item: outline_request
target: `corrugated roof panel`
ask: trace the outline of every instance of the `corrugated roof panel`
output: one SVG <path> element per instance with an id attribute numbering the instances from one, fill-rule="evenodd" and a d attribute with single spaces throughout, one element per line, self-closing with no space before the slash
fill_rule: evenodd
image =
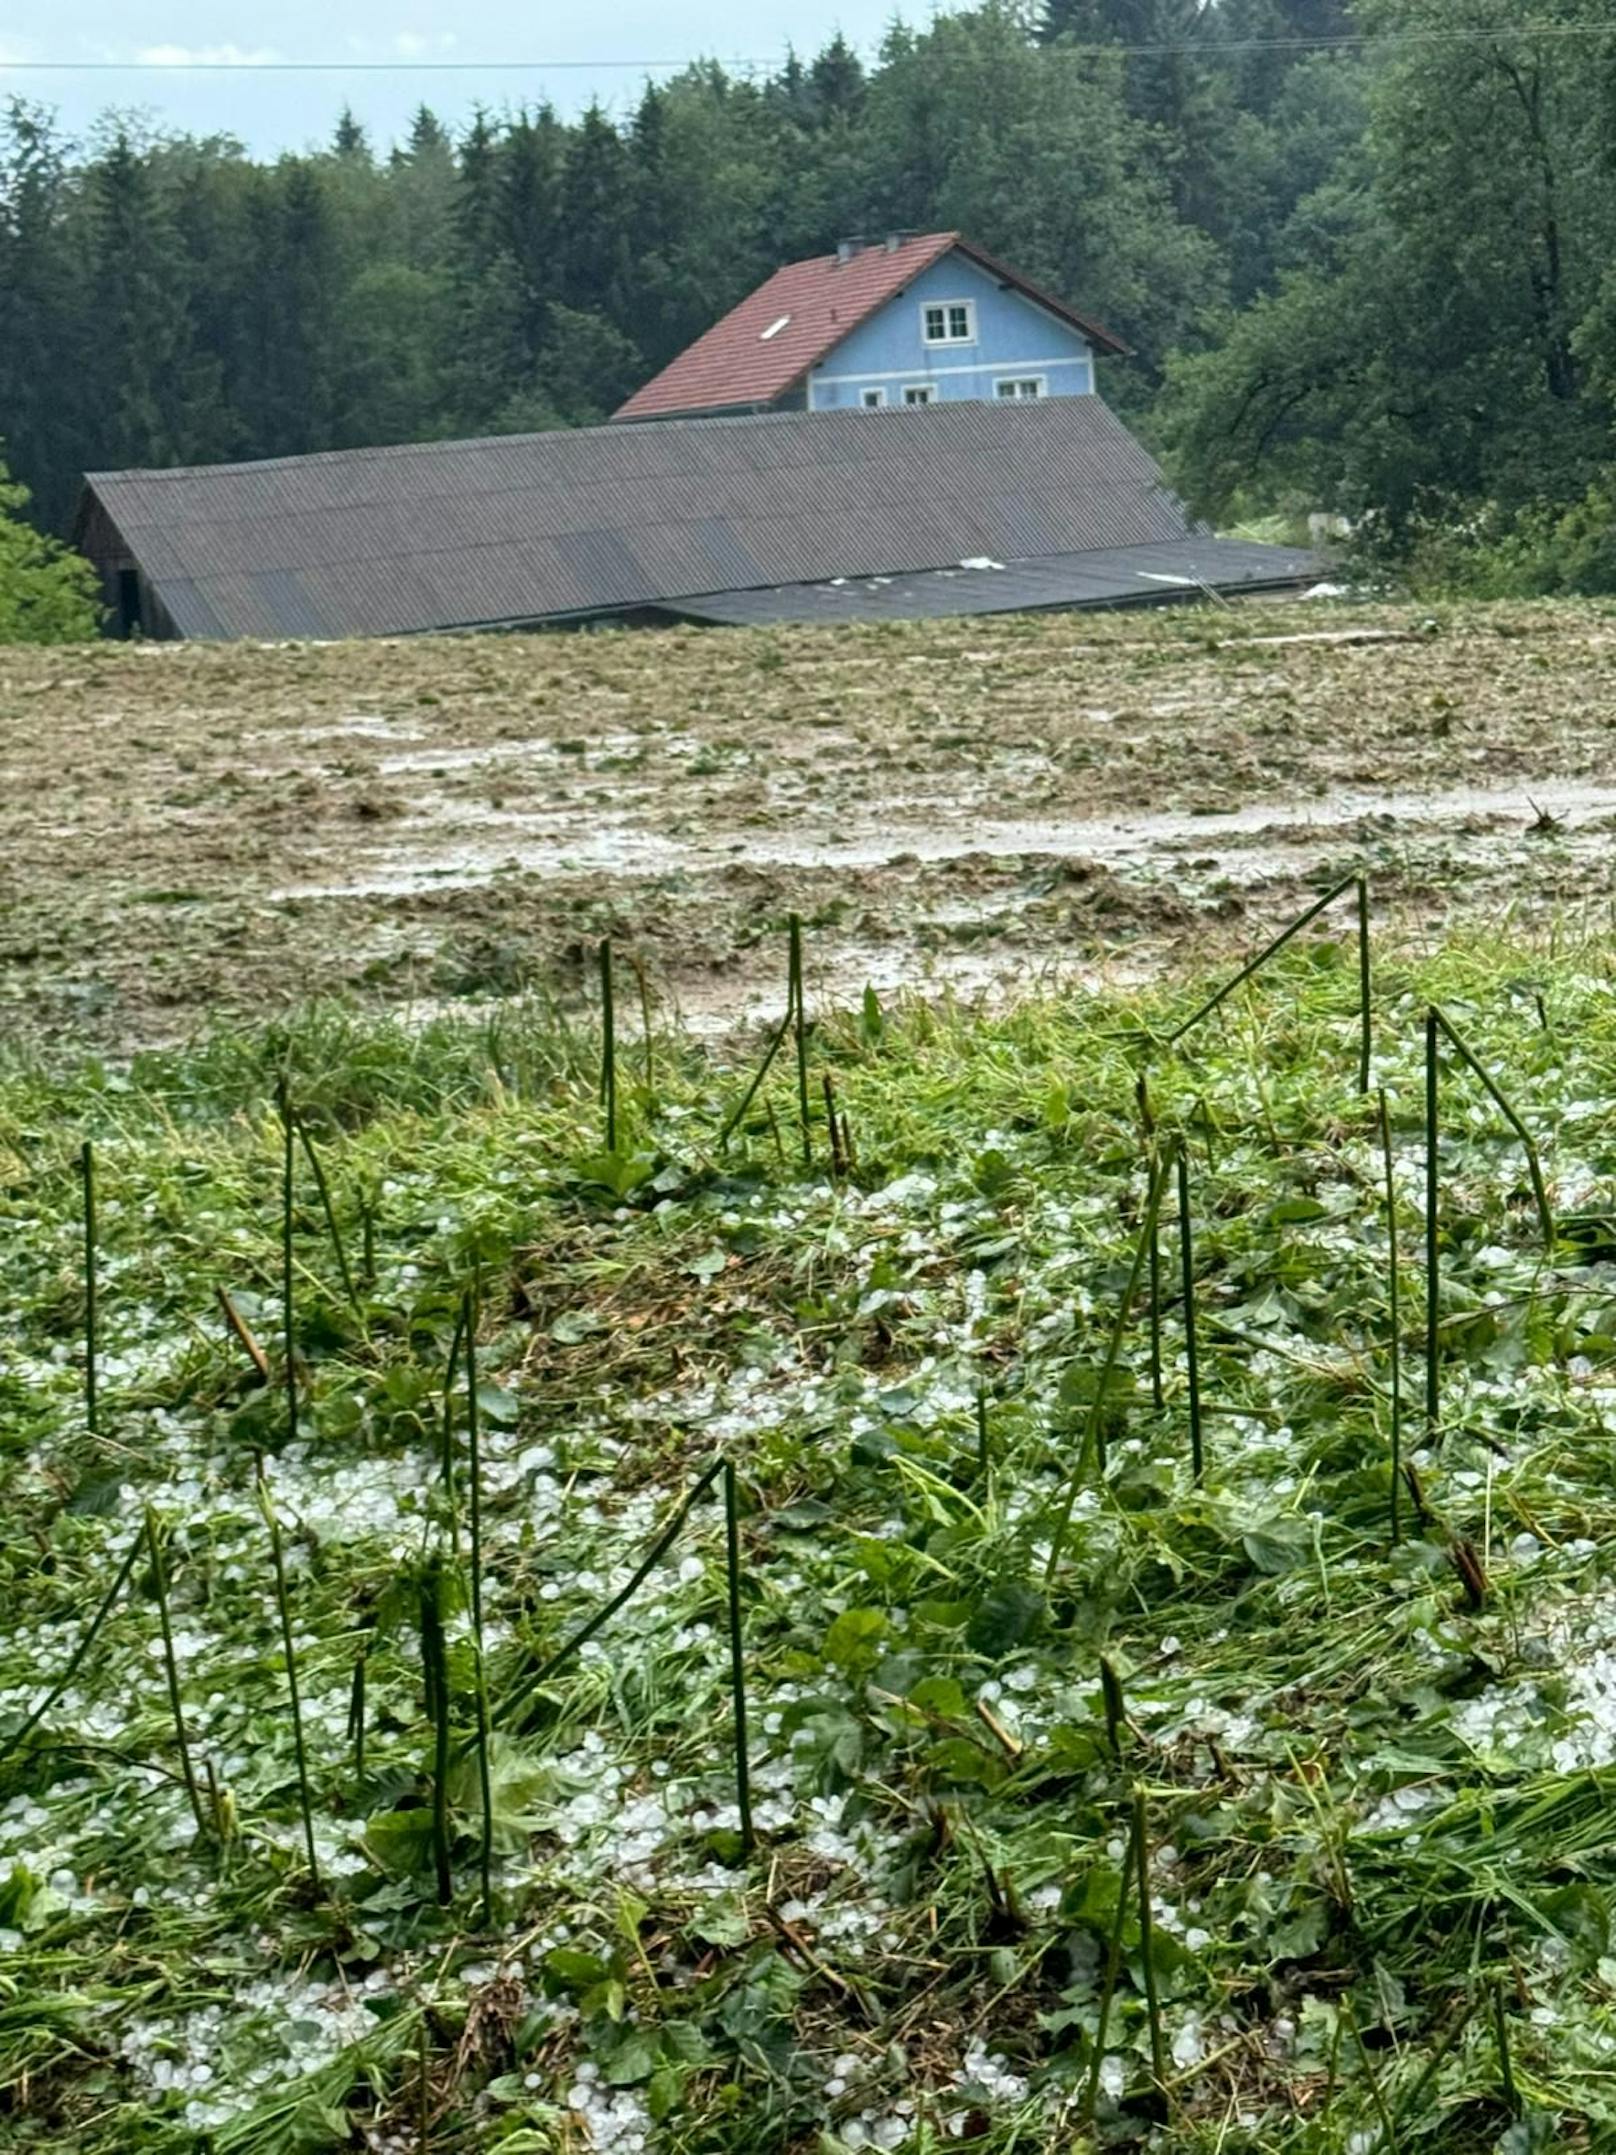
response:
<path id="1" fill-rule="evenodd" d="M 392 634 L 610 609 L 717 591 L 827 582 L 834 577 L 914 574 L 982 554 L 997 560 L 1060 556 L 1190 537 L 1183 512 L 1145 451 L 1095 397 L 663 423 L 422 445 L 184 471 L 99 474 L 90 480 L 85 532 L 120 534 L 159 596 L 175 586 L 171 615 L 184 633 L 220 636 Z M 186 591 L 206 596 L 213 623 L 186 609 Z"/>
<path id="2" fill-rule="evenodd" d="M 685 618 L 727 625 L 769 625 L 937 618 L 1045 608 L 1161 603 L 1202 596 L 1203 587 L 1225 592 L 1293 585 L 1313 579 L 1322 568 L 1317 556 L 1297 550 L 1187 535 L 1175 541 L 1008 562 L 990 569 L 954 567 L 906 575 L 711 593 L 670 604 L 669 611 Z"/>

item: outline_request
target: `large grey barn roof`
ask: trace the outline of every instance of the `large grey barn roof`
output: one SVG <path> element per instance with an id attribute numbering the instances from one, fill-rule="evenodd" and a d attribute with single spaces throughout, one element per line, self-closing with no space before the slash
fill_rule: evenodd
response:
<path id="1" fill-rule="evenodd" d="M 103 564 L 137 564 L 177 632 L 188 637 L 330 637 L 414 632 L 661 608 L 682 598 L 940 569 L 973 556 L 1005 561 L 1183 540 L 1187 519 L 1145 450 L 1099 399 L 1091 396 L 624 426 L 353 451 L 235 465 L 89 475 L 80 542 Z"/>

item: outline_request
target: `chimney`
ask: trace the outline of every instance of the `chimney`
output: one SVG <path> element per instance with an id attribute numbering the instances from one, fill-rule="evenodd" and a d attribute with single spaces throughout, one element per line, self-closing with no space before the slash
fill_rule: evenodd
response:
<path id="1" fill-rule="evenodd" d="M 845 265 L 850 262 L 865 249 L 866 242 L 862 236 L 856 235 L 838 240 L 836 251 L 838 265 Z"/>
<path id="2" fill-rule="evenodd" d="M 904 236 L 901 232 L 893 231 L 886 234 L 884 242 L 884 251 L 889 254 L 895 254 L 900 250 L 903 243 Z"/>

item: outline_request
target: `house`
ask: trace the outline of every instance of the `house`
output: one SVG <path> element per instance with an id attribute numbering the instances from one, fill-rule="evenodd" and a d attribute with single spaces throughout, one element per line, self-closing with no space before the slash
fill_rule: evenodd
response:
<path id="1" fill-rule="evenodd" d="M 1319 574 L 1314 555 L 1220 539 L 1191 524 L 1148 453 L 1098 396 L 938 401 L 932 408 L 786 412 L 363 449 L 234 465 L 89 474 L 79 513 L 76 541 L 100 571 L 115 629 L 157 637 L 321 639 L 615 621 L 767 622 L 877 620 L 1062 607 L 1157 603 L 1219 591 L 1293 588 Z"/>
<path id="2" fill-rule="evenodd" d="M 922 235 L 892 234 L 878 244 L 844 240 L 834 253 L 784 266 L 625 402 L 613 416 L 615 423 L 762 412 L 823 411 L 968 401 L 1017 401 L 1094 394 L 1096 354 L 1125 354 L 1121 340 L 953 231 Z"/>

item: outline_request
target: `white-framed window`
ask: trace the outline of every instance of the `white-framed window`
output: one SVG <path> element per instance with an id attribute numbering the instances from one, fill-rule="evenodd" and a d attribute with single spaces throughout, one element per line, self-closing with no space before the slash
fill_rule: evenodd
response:
<path id="1" fill-rule="evenodd" d="M 860 400 L 863 408 L 870 409 L 883 407 L 886 403 L 886 390 L 881 387 L 867 387 L 862 390 Z"/>
<path id="2" fill-rule="evenodd" d="M 975 303 L 972 299 L 923 303 L 921 310 L 923 338 L 926 345 L 970 344 L 976 342 Z"/>
<path id="3" fill-rule="evenodd" d="M 1047 394 L 1047 382 L 1044 376 L 998 378 L 995 382 L 995 393 L 998 398 L 1016 400 L 1041 398 Z"/>
<path id="4" fill-rule="evenodd" d="M 935 401 L 935 387 L 930 384 L 911 384 L 904 387 L 902 391 L 902 401 L 907 406 L 928 405 Z"/>

